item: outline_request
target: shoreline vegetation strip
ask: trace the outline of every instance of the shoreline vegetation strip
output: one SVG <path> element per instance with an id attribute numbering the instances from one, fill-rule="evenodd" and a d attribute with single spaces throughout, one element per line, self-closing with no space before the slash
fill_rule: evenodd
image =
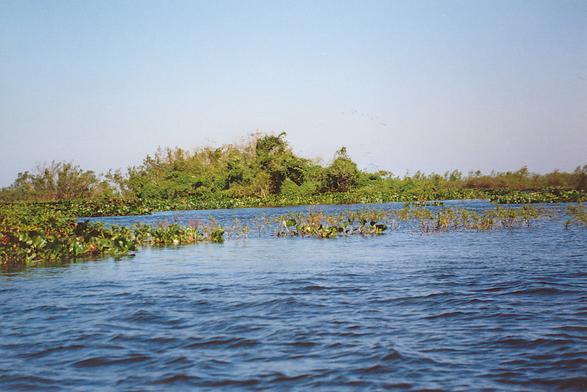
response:
<path id="1" fill-rule="evenodd" d="M 483 173 L 478 170 L 465 174 L 458 170 L 448 171 L 443 174 L 417 172 L 401 176 L 384 170 L 370 171 L 360 170 L 344 146 L 339 149 L 328 163 L 302 157 L 294 153 L 286 139 L 287 133 L 277 134 L 255 134 L 246 142 L 218 147 L 206 147 L 191 151 L 179 148 L 158 149 L 153 155 L 147 155 L 140 165 L 130 167 L 124 172 L 119 170 L 98 174 L 67 162 L 53 162 L 39 166 L 33 170 L 20 172 L 11 185 L 0 189 L 0 203 L 41 202 L 51 208 L 70 211 L 77 216 L 138 215 L 155 211 L 332 204 L 403 202 L 461 199 L 485 199 L 502 204 L 577 202 L 585 200 L 587 189 L 587 165 L 579 166 L 572 172 L 553 171 L 545 174 L 531 173 L 526 166 L 514 171 Z"/>
<path id="2" fill-rule="evenodd" d="M 502 207 L 498 205 L 480 211 L 464 208 L 452 208 L 432 203 L 424 206 L 406 204 L 404 208 L 395 210 L 369 209 L 331 214 L 311 210 L 307 213 L 291 213 L 274 218 L 258 217 L 247 225 L 237 220 L 230 226 L 222 227 L 212 218 L 205 222 L 193 221 L 186 225 L 181 225 L 175 222 L 161 222 L 157 225 L 135 224 L 129 227 L 115 225 L 107 226 L 100 222 L 79 221 L 73 216 L 61 211 L 50 210 L 34 204 L 0 208 L 0 266 L 5 267 L 33 265 L 43 263 L 109 256 L 119 257 L 131 254 L 142 247 L 155 246 L 172 246 L 202 243 L 222 243 L 227 239 L 235 239 L 265 235 L 276 237 L 321 238 L 333 238 L 356 235 L 367 236 L 379 235 L 395 230 L 404 223 L 418 233 L 435 233 L 459 230 L 484 232 L 492 230 L 530 227 L 540 222 L 564 222 L 563 227 L 568 228 L 575 225 L 587 227 L 587 212 L 583 203 L 570 205 L 563 209 L 546 208 L 527 205 Z"/>

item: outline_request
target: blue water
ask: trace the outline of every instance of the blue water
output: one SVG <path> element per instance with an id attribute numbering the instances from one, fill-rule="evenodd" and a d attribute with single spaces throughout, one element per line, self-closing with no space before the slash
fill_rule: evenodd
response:
<path id="1" fill-rule="evenodd" d="M 478 233 L 461 231 L 423 235 L 407 225 L 379 237 L 352 237 L 329 240 L 273 238 L 270 233 L 214 244 L 142 250 L 133 257 L 76 263 L 0 274 L 0 390 L 82 391 L 93 390 L 153 391 L 168 390 L 440 390 L 587 390 L 587 229 L 578 226 L 565 230 L 561 221 L 525 228 Z M 165 213 L 147 217 L 106 218 L 111 223 L 173 219 L 183 222 L 215 215 L 221 222 L 250 221 L 254 217 L 279 215 L 294 208 Z M 488 207 L 483 202 L 464 203 L 471 208 Z M 350 207 L 322 207 L 327 213 Z M 391 203 L 381 208 L 399 208 Z"/>

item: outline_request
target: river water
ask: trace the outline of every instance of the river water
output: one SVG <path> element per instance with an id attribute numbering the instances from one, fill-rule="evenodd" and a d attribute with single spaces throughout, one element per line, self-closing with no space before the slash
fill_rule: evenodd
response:
<path id="1" fill-rule="evenodd" d="M 565 230 L 562 221 L 525 228 L 484 232 L 458 231 L 423 235 L 407 226 L 378 237 L 352 237 L 326 240 L 310 239 L 277 239 L 268 234 L 214 244 L 140 250 L 134 257 L 67 264 L 57 267 L 35 268 L 0 275 L 0 390 L 119 390 L 126 391 L 193 390 L 464 390 L 587 390 L 587 229 L 576 226 Z M 238 218 L 245 222 L 262 215 L 271 216 L 294 210 L 307 211 L 308 207 L 174 212 L 145 217 L 101 218 L 107 222 L 127 224 L 136 221 L 205 219 L 211 213 L 223 223 Z M 454 203 L 472 208 L 487 208 L 484 202 Z M 332 206 L 320 208 L 326 212 L 365 206 Z M 380 208 L 400 208 L 392 203 Z"/>

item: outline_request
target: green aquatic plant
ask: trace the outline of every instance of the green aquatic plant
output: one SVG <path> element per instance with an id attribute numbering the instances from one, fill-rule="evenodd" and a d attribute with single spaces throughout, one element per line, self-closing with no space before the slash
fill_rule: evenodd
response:
<path id="1" fill-rule="evenodd" d="M 391 202 L 404 202 L 409 207 L 426 207 L 443 206 L 443 202 L 433 200 L 438 199 L 491 199 L 498 204 L 518 204 L 522 202 L 549 202 L 569 201 L 580 202 L 586 197 L 582 191 L 572 191 L 562 192 L 552 195 L 548 193 L 534 192 L 531 201 L 527 198 L 522 200 L 511 194 L 503 192 L 496 196 L 492 192 L 483 190 L 454 190 L 449 192 L 441 190 L 425 195 L 400 189 L 390 189 L 383 191 L 375 191 L 358 189 L 350 192 L 329 192 L 310 195 L 291 194 L 285 195 L 280 194 L 260 196 L 236 196 L 225 193 L 205 194 L 166 198 L 151 198 L 143 199 L 134 197 L 124 198 L 117 196 L 106 196 L 98 198 L 52 201 L 44 202 L 12 202 L 2 204 L 8 207 L 21 205 L 38 204 L 40 208 L 63 212 L 78 217 L 92 217 L 116 215 L 139 215 L 148 214 L 156 211 L 220 209 L 255 207 L 269 207 L 330 204 L 367 204 Z M 422 201 L 426 198 L 432 199 L 432 201 Z"/>
<path id="2" fill-rule="evenodd" d="M 224 240 L 224 230 L 220 227 L 216 225 L 190 226 L 183 226 L 176 223 L 170 224 L 160 224 L 155 227 L 144 224 L 137 224 L 133 226 L 133 233 L 138 244 L 143 245 L 167 246 L 172 245 L 192 244 L 202 242 L 211 242 L 222 243 Z"/>
<path id="3" fill-rule="evenodd" d="M 307 214 L 298 213 L 280 217 L 277 220 L 279 224 L 275 232 L 276 237 L 300 237 L 335 238 L 340 236 L 359 235 L 376 235 L 383 234 L 388 228 L 386 224 L 381 221 L 388 215 L 383 211 L 351 211 L 345 212 L 335 215 L 327 215 L 321 212 L 311 211 Z"/>
<path id="4" fill-rule="evenodd" d="M 575 205 L 567 206 L 565 213 L 569 217 L 565 222 L 565 227 L 568 228 L 574 224 L 583 226 L 587 226 L 587 212 L 585 208 L 584 204 L 579 204 Z"/>
<path id="5" fill-rule="evenodd" d="M 398 210 L 380 210 L 368 209 L 356 211 L 345 211 L 337 214 L 329 215 L 322 212 L 311 211 L 306 214 L 301 213 L 285 215 L 278 218 L 274 233 L 279 237 L 305 237 L 332 238 L 357 234 L 362 235 L 382 234 L 386 231 L 398 229 L 401 223 L 416 227 L 423 233 L 434 233 L 461 230 L 485 231 L 503 229 L 513 229 L 523 227 L 529 227 L 538 220 L 556 218 L 551 210 L 527 206 L 512 208 L 496 207 L 480 211 L 463 208 L 437 208 L 405 206 Z"/>
<path id="6" fill-rule="evenodd" d="M 485 231 L 499 229 L 512 229 L 522 227 L 529 227 L 536 221 L 543 218 L 546 219 L 555 217 L 552 210 L 536 208 L 531 206 L 523 206 L 519 208 L 506 208 L 497 206 L 492 209 L 487 209 L 480 212 L 473 210 L 462 208 L 443 208 L 436 211 L 420 207 L 413 209 L 405 209 L 396 213 L 396 218 L 400 220 L 407 220 L 412 219 L 418 222 L 421 232 L 437 232 L 453 230 L 470 230 Z"/>
<path id="7" fill-rule="evenodd" d="M 224 230 L 215 222 L 199 226 L 181 226 L 177 224 L 153 226 L 141 224 L 129 227 L 115 225 L 107 226 L 100 222 L 78 221 L 65 213 L 48 209 L 40 209 L 38 205 L 0 208 L 0 265 L 33 264 L 41 262 L 66 260 L 100 256 L 124 256 L 143 246 L 164 246 L 207 242 L 220 243 L 224 242 Z"/>
<path id="8" fill-rule="evenodd" d="M 519 204 L 542 203 L 578 202 L 582 202 L 586 198 L 585 189 L 582 184 L 576 189 L 566 189 L 558 187 L 548 187 L 523 191 L 505 188 L 501 189 L 494 189 L 488 192 L 488 199 L 494 203 L 503 204 Z M 580 177 L 584 174 L 576 174 Z"/>
<path id="9" fill-rule="evenodd" d="M 145 246 L 172 246 L 204 242 L 221 243 L 226 239 L 247 238 L 251 232 L 261 235 L 271 233 L 278 237 L 310 237 L 327 239 L 357 235 L 364 236 L 380 235 L 403 226 L 410 230 L 416 230 L 422 233 L 438 233 L 452 231 L 470 231 L 511 230 L 531 226 L 538 222 L 554 221 L 561 216 L 556 208 L 544 208 L 530 205 L 516 206 L 498 206 L 481 210 L 462 208 L 405 205 L 402 209 L 366 209 L 343 211 L 332 215 L 311 208 L 307 213 L 297 212 L 273 218 L 265 216 L 256 217 L 249 225 L 236 220 L 224 230 L 212 216 L 205 221 L 191 221 L 186 226 L 175 222 L 162 222 L 156 225 L 138 224 L 128 227 L 113 225 L 109 226 L 99 222 L 79 221 L 69 212 L 54 205 L 42 203 L 17 203 L 0 207 L 0 265 L 33 264 L 48 261 L 57 261 L 106 256 L 125 256 Z M 587 215 L 583 204 L 569 206 L 564 213 L 569 217 L 564 226 L 587 225 Z"/>

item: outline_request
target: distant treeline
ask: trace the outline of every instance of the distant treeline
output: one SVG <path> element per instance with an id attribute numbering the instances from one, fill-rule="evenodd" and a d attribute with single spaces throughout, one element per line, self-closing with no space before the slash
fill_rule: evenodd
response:
<path id="1" fill-rule="evenodd" d="M 464 174 L 457 170 L 440 174 L 425 174 L 419 171 L 412 175 L 396 176 L 386 171 L 368 172 L 360 170 L 343 147 L 337 151 L 331 162 L 326 165 L 295 155 L 286 140 L 284 132 L 278 135 L 257 135 L 244 145 L 228 145 L 217 148 L 206 147 L 192 152 L 178 148 L 159 150 L 153 155 L 148 155 L 140 166 L 129 168 L 126 173 L 113 171 L 100 175 L 70 163 L 56 162 L 38 168 L 34 171 L 19 173 L 13 184 L 0 190 L 0 202 L 27 201 L 53 201 L 83 199 L 120 198 L 127 200 L 159 200 L 196 197 L 202 198 L 227 197 L 236 199 L 249 197 L 268 198 L 276 196 L 302 198 L 331 193 L 352 192 L 356 194 L 397 194 L 422 195 L 422 199 L 430 199 L 433 195 L 465 190 L 494 191 L 538 191 L 548 189 L 587 191 L 587 165 L 577 167 L 572 173 L 556 171 L 543 175 L 531 173 L 524 167 L 516 171 L 484 174 L 479 171 Z"/>

